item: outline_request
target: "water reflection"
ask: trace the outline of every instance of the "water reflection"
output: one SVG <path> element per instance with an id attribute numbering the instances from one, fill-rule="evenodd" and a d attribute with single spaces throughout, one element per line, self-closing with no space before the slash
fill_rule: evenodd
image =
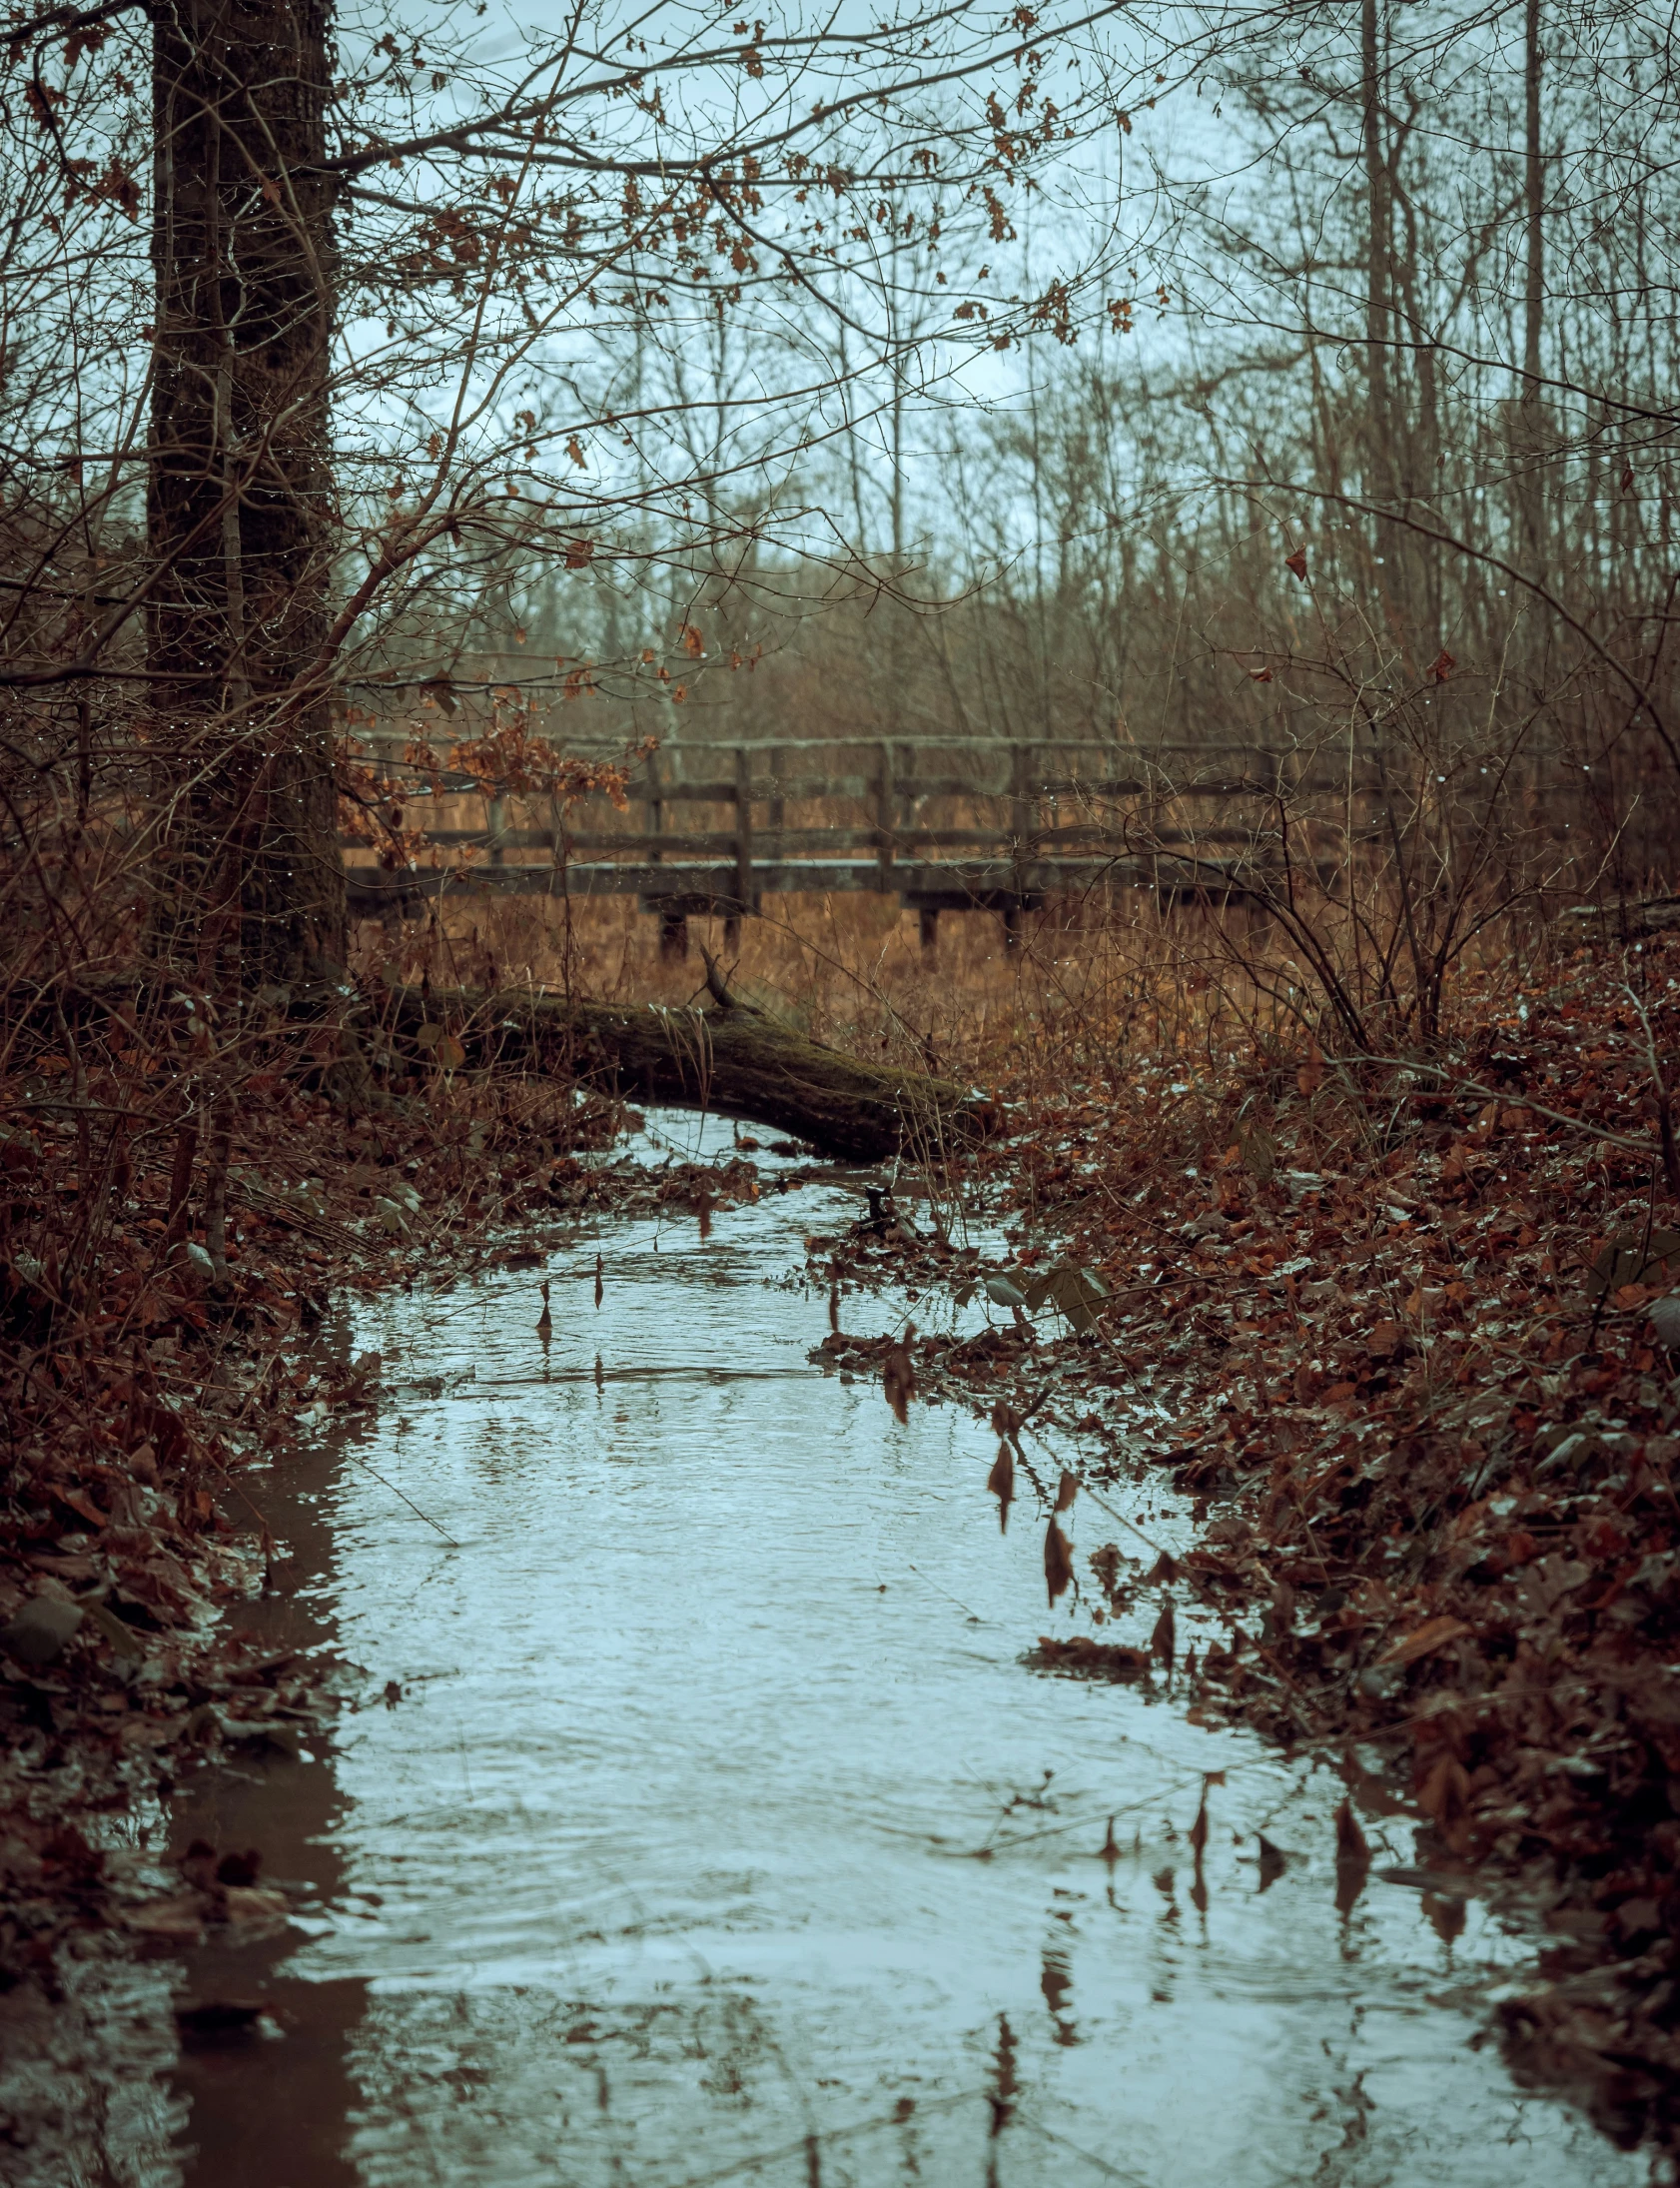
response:
<path id="1" fill-rule="evenodd" d="M 320 1920 L 265 1964 L 193 1980 L 267 1980 L 292 2021 L 287 2038 L 182 2067 L 192 2117 L 180 2143 L 191 2188 L 410 2188 L 419 2181 L 684 2188 L 728 2180 L 1031 2188 L 1052 2182 L 1286 2183 L 1620 2184 L 1640 2173 L 1560 2106 L 1516 2089 L 1490 2054 L 1470 2051 L 1478 1982 L 1523 1954 L 1479 1909 L 1367 1878 L 1351 1897 L 1335 1861 L 1333 1790 L 1241 1736 L 1199 1730 L 1143 1689 L 1033 1675 L 1019 1659 L 1047 1628 L 1042 1528 L 999 1529 L 999 1429 L 916 1401 L 899 1424 L 878 1382 L 845 1386 L 808 1365 L 829 1301 L 775 1280 L 802 1263 L 802 1235 L 843 1221 L 843 1196 L 810 1190 L 707 1210 L 704 1223 L 611 1225 L 552 1256 L 547 1333 L 534 1271 L 375 1304 L 347 1336 L 411 1385 L 334 1476 L 308 1608 L 332 1626 L 367 1705 L 345 1719 L 334 1766 L 217 1790 L 204 1835 L 280 1846 L 313 1880 Z M 1081 1500 L 1064 1517 L 1078 1571 L 1114 1530 Z M 1070 1593 L 1047 1620 L 1061 1634 L 1089 1627 Z M 854 1296 L 850 1323 L 896 1319 Z M 1210 1829 L 1207 1772 L 1227 1776 Z"/>

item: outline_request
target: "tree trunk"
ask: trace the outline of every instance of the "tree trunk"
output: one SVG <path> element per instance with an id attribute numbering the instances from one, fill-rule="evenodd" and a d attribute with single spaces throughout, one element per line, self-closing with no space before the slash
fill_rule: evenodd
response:
<path id="1" fill-rule="evenodd" d="M 329 74 L 328 0 L 174 0 L 154 12 L 156 357 L 148 488 L 148 540 L 158 572 L 149 607 L 148 657 L 173 801 L 159 923 L 178 956 L 217 957 L 222 978 L 234 964 L 245 985 L 303 980 L 345 956 L 345 890 L 337 837 L 328 692 L 302 679 L 327 630 L 331 528 L 328 384 L 334 277 L 324 120 Z"/>
<path id="2" fill-rule="evenodd" d="M 1361 79 L 1362 145 L 1367 204 L 1366 320 L 1367 394 L 1365 477 L 1367 498 L 1383 506 L 1390 500 L 1393 481 L 1389 354 L 1392 332 L 1391 293 L 1392 214 L 1384 132 L 1380 0 L 1361 0 Z M 1391 528 L 1379 523 L 1376 537 L 1386 544 Z"/>
<path id="3" fill-rule="evenodd" d="M 397 1030 L 412 1040 L 423 1022 L 444 1025 L 462 1042 L 469 1064 L 536 1064 L 603 1079 L 639 1099 L 739 1116 L 780 1129 L 832 1155 L 871 1162 L 898 1153 L 935 1160 L 959 1151 L 996 1127 L 994 1107 L 972 1090 L 932 1076 L 868 1064 L 817 1044 L 756 1010 L 739 1005 L 703 1010 L 583 1002 L 517 990 L 487 994 L 408 988 L 394 992 Z"/>
<path id="4" fill-rule="evenodd" d="M 1541 137 L 1541 85 L 1543 58 L 1540 47 L 1540 0 L 1526 0 L 1524 27 L 1525 156 L 1524 179 L 1525 252 L 1523 382 L 1518 402 L 1518 445 L 1516 455 L 1522 553 L 1532 576 L 1544 583 L 1546 563 L 1545 491 L 1545 409 L 1540 376 L 1544 302 L 1544 167 Z"/>

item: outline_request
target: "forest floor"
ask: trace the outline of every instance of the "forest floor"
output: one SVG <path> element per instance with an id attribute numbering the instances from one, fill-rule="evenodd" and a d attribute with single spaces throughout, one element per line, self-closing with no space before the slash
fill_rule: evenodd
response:
<path id="1" fill-rule="evenodd" d="M 1370 1860 L 1354 1809 L 1416 1820 L 1423 1877 L 1448 1905 L 1477 1890 L 1541 1900 L 1556 1939 L 1534 1981 L 1499 2008 L 1518 2070 L 1577 2083 L 1619 2137 L 1680 2132 L 1680 1685 L 1671 1664 L 1680 1628 L 1680 1184 L 1665 1076 L 1680 1055 L 1680 948 L 1660 941 L 1637 952 L 1584 951 L 1531 989 L 1467 980 L 1434 1064 L 1151 1052 L 1091 1040 L 995 1086 L 1012 1129 L 914 1204 L 810 1245 L 813 1280 L 840 1288 L 829 1363 L 882 1378 L 894 1403 L 940 1386 L 989 1412 L 1000 1437 L 995 1493 L 1042 1496 L 1050 1602 L 1080 1591 L 1097 1634 L 1045 1642 L 1046 1661 L 1079 1675 L 1165 1679 L 1197 1722 L 1246 1721 L 1290 1750 L 1333 1752 L 1349 1779 L 1339 1847 L 1349 1892 Z M 306 1663 L 270 1655 L 240 1628 L 239 1606 L 275 1582 L 272 1539 L 241 1478 L 299 1435 L 379 1402 L 380 1362 L 334 1358 L 314 1337 L 332 1291 L 428 1281 L 486 1260 L 536 1267 L 529 1227 L 566 1210 L 655 1199 L 698 1212 L 758 1193 L 750 1140 L 725 1168 L 580 1163 L 620 1128 L 619 1109 L 551 1088 L 440 1085 L 358 1117 L 280 1074 L 242 1100 L 229 1190 L 235 1240 L 225 1287 L 165 1247 L 165 1169 L 124 1175 L 94 1255 L 60 1266 L 49 1243 L 82 1192 L 85 1147 L 54 1103 L 47 1055 L 10 1089 L 3 1301 L 10 1477 L 0 1516 L 0 1985 L 31 1975 L 50 1991 L 62 1953 L 172 1946 L 218 1924 L 265 1924 L 282 1912 L 247 1850 L 195 1847 L 164 1894 L 118 1852 L 110 1821 L 212 1752 L 307 1742 L 331 1705 Z M 1060 1511 L 1162 1468 L 1196 1519 L 1197 1547 L 1175 1558 L 1131 1531 L 1073 1566 Z M 997 1325 L 977 1337 L 848 1338 L 838 1302 L 866 1285 L 990 1297 Z M 944 1217 L 965 1192 L 1005 1215 L 1011 1251 L 985 1261 L 948 1243 Z"/>

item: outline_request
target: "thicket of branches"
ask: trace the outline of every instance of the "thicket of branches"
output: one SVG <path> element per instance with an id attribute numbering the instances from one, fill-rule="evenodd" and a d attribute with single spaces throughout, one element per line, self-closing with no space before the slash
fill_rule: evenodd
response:
<path id="1" fill-rule="evenodd" d="M 1169 790 L 1203 750 L 1239 745 L 1279 760 L 1288 795 L 1232 807 L 1253 888 L 1307 971 L 1306 1003 L 1352 1045 L 1435 1028 L 1450 967 L 1500 913 L 1667 886 L 1680 750 L 1675 663 L 1675 200 L 1664 148 L 1675 118 L 1667 25 L 1636 7 L 1395 10 L 1366 4 L 1220 20 L 1166 106 L 1121 115 L 1106 310 L 1069 319 L 970 387 L 974 402 L 889 374 L 876 412 L 841 444 L 810 449 L 804 467 L 865 552 L 820 589 L 758 542 L 643 602 L 643 625 L 706 643 L 683 679 L 685 708 L 618 690 L 613 725 L 674 739 L 928 735 L 1107 743 Z M 1132 799 L 1121 814 L 1140 848 L 1184 847 L 1188 815 L 1169 798 Z M 1012 287 L 1030 293 L 1048 250 L 1042 226 L 998 246 Z M 613 660 L 626 603 L 597 594 L 596 651 Z M 550 595 L 506 615 L 554 638 L 564 612 Z M 1231 851 L 1210 840 L 1206 865 L 1217 898 Z M 486 621 L 480 658 L 517 671 Z"/>
<path id="2" fill-rule="evenodd" d="M 1294 943 L 1360 919 L 1347 874 L 1380 889 L 1415 990 L 1494 903 L 1644 883 L 1663 865 L 1679 754 L 1672 678 L 1674 339 L 1669 29 L 1645 10 L 1356 5 L 1168 11 L 908 9 L 865 24 L 578 7 L 548 33 L 519 38 L 466 9 L 334 20 L 313 0 L 105 5 L 13 12 L 0 131 L 5 438 L 0 453 L 0 669 L 11 977 L 38 992 L 145 952 L 219 996 L 295 986 L 347 954 L 337 841 L 344 744 L 372 727 L 468 736 L 514 706 L 553 791 L 575 789 L 560 748 L 632 755 L 644 740 L 928 733 L 1260 747 L 1376 782 L 1372 800 L 1244 815 L 1272 874 L 1295 828 L 1313 889 L 1278 906 Z"/>

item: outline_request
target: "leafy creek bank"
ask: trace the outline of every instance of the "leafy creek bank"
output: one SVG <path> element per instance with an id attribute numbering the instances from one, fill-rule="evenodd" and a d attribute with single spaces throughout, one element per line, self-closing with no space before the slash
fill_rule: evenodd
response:
<path id="1" fill-rule="evenodd" d="M 385 2183 L 1014 2182 L 1298 2182 L 1621 2183 L 1646 2174 L 1555 2095 L 1518 2085 L 1483 2032 L 1491 1996 L 1530 1967 L 1539 1933 L 1413 1863 L 1412 1827 L 1365 1812 L 1372 1863 L 1356 1880 L 1335 1862 L 1339 1770 L 1186 1718 L 1159 1677 L 1121 1685 L 1046 1674 L 1024 1662 L 1040 1640 L 1093 1633 L 1091 1581 L 1045 1613 L 1044 1513 L 1024 1475 L 1007 1533 L 985 1488 L 998 1440 L 966 1403 L 914 1401 L 900 1426 L 874 1377 L 823 1372 L 829 1302 L 804 1280 L 805 1238 L 849 1224 L 860 1199 L 833 1181 L 709 1210 L 578 1219 L 534 1268 L 361 1302 L 323 1333 L 346 1356 L 381 1354 L 384 1398 L 347 1437 L 283 1466 L 261 1494 L 283 1549 L 282 1592 L 247 1609 L 271 1649 L 324 1652 L 345 1703 L 331 1739 L 214 1764 L 131 1827 L 156 1853 L 256 1848 L 290 1915 L 135 1964 L 89 1959 L 56 2013 L 11 2009 L 7 2104 L 38 2122 L 0 2161 L 22 2188 L 104 2177 L 146 2188 L 382 2188 Z M 1151 1478 L 1104 1497 L 1175 1552 L 1191 1546 L 1190 1506 Z M 1078 1571 L 1127 1532 L 1085 1494 L 1063 1516 Z M 670 1115 L 654 1122 L 692 1159 L 727 1160 L 729 1127 Z M 891 1331 L 901 1303 L 853 1297 L 847 1320 Z M 1137 1629 L 1109 1622 L 1104 1640 L 1147 1644 L 1154 1605 Z M 537 1335 L 539 1275 L 551 1282 L 553 1334 Z"/>

